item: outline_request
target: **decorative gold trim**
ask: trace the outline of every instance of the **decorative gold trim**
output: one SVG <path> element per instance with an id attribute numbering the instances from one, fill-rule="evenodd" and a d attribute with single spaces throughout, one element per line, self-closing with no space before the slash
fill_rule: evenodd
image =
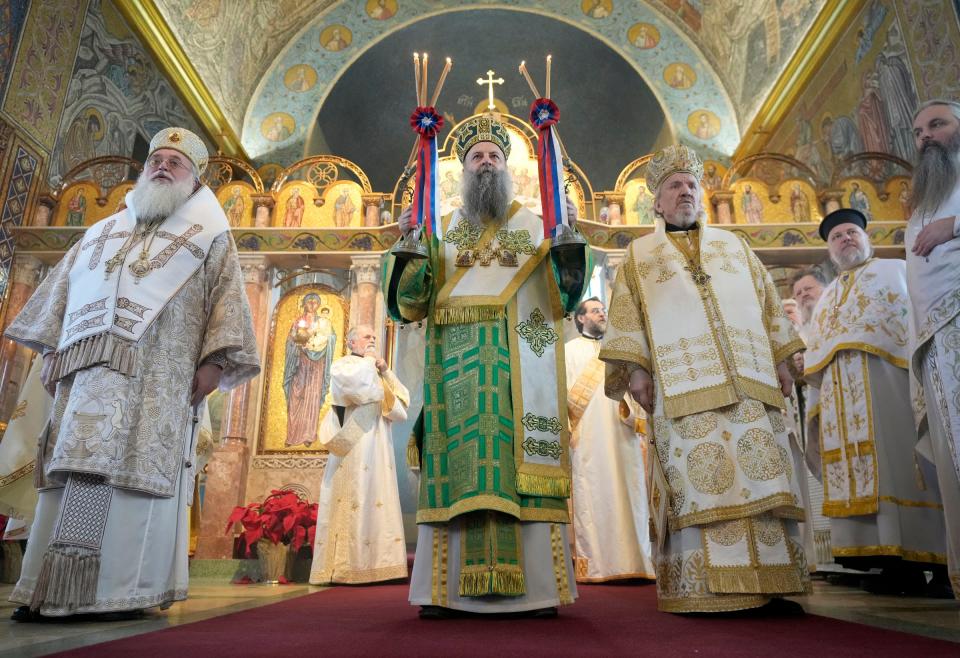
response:
<path id="1" fill-rule="evenodd" d="M 802 340 L 798 337 L 774 351 L 774 365 L 775 367 L 780 363 L 786 360 L 786 358 L 797 352 L 806 350 L 806 346 Z"/>
<path id="2" fill-rule="evenodd" d="M 868 546 L 840 547 L 832 547 L 832 553 L 834 557 L 872 557 L 887 556 L 900 557 L 907 561 L 947 565 L 947 559 L 945 554 L 926 551 L 918 551 L 906 549 L 895 545 L 872 545 Z"/>
<path id="3" fill-rule="evenodd" d="M 755 516 L 761 513 L 770 511 L 777 517 L 805 521 L 805 514 L 804 509 L 798 506 L 794 495 L 786 492 L 780 492 L 760 499 L 739 505 L 721 506 L 682 515 L 678 517 L 671 515 L 669 521 L 669 531 L 674 532 L 687 527 Z"/>
<path id="4" fill-rule="evenodd" d="M 511 501 L 492 495 L 483 495 L 460 500 L 445 508 L 438 508 L 422 509 L 417 512 L 416 523 L 446 523 L 451 521 L 461 514 L 475 511 L 490 510 L 500 512 L 514 517 L 521 521 L 533 521 L 563 523 L 569 523 L 569 514 L 566 508 L 562 509 L 554 509 L 523 507 Z"/>
<path id="5" fill-rule="evenodd" d="M 665 599 L 658 596 L 658 610 L 662 612 L 679 613 L 704 612 L 728 612 L 761 607 L 770 601 L 770 597 L 761 595 L 729 595 L 720 594 L 711 596 L 671 599 Z"/>
<path id="6" fill-rule="evenodd" d="M 114 4 L 134 32 L 146 47 L 157 64 L 204 129 L 224 155 L 248 161 L 250 160 L 234 130 L 219 108 L 219 104 L 213 97 L 154 2 L 147 0 L 121 0 Z"/>
<path id="7" fill-rule="evenodd" d="M 563 536 L 560 527 L 556 524 L 551 524 L 550 528 L 553 563 L 559 602 L 562 605 L 572 604 L 575 601 L 569 586 L 569 575 L 566 566 L 565 552 L 566 548 L 564 545 Z"/>
<path id="8" fill-rule="evenodd" d="M 35 467 L 35 461 L 32 461 L 4 477 L 0 478 L 0 487 L 4 487 L 23 477 L 32 475 Z"/>
<path id="9" fill-rule="evenodd" d="M 330 573 L 322 573 L 315 578 L 310 578 L 310 584 L 314 585 L 341 584 L 358 584 L 407 578 L 407 564 L 404 564 L 365 570 L 352 570 L 344 574 L 338 574 L 334 576 Z"/>
<path id="10" fill-rule="evenodd" d="M 879 501 L 906 507 L 928 508 L 938 510 L 943 510 L 944 506 L 941 504 L 924 501 L 915 501 L 902 499 L 892 496 L 879 496 Z"/>
<path id="11" fill-rule="evenodd" d="M 830 364 L 838 352 L 845 350 L 852 350 L 861 351 L 876 356 L 885 360 L 897 367 L 905 370 L 909 370 L 909 360 L 899 358 L 880 348 L 861 342 L 852 341 L 838 344 L 832 348 L 830 352 L 819 362 L 804 369 L 804 376 L 815 374 Z"/>
<path id="12" fill-rule="evenodd" d="M 773 134 L 779 127 L 811 81 L 834 51 L 834 47 L 863 8 L 863 3 L 835 0 L 826 3 L 812 24 L 785 68 L 769 92 L 749 127 L 744 133 L 739 146 L 731 158 L 735 162 L 763 150 Z"/>
<path id="13" fill-rule="evenodd" d="M 801 571 L 796 565 L 789 565 L 721 567 L 707 567 L 707 585 L 712 593 L 742 593 L 785 594 L 801 593 L 805 591 L 800 575 Z"/>
<path id="14" fill-rule="evenodd" d="M 657 576 L 644 572 L 635 572 L 631 573 L 619 574 L 602 577 L 585 577 L 577 576 L 576 581 L 580 583 L 596 583 L 630 579 L 645 579 L 655 581 Z M 578 561 L 583 558 L 577 558 Z"/>

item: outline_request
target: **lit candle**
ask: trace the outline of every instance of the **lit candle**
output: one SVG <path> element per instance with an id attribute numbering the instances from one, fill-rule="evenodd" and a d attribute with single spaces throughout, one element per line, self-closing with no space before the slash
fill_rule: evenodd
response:
<path id="1" fill-rule="evenodd" d="M 446 77 L 452 66 L 452 59 L 447 56 L 445 64 L 433 95 L 431 99 L 430 106 L 435 107 Z"/>
<path id="2" fill-rule="evenodd" d="M 416 100 L 418 107 L 422 105 L 420 90 L 421 88 L 421 73 L 419 55 L 417 52 L 413 53 L 413 58 L 415 69 Z"/>
<path id="3" fill-rule="evenodd" d="M 427 99 L 428 77 L 428 53 L 423 53 L 422 62 L 422 70 L 421 83 L 420 98 L 422 99 L 421 103 L 426 103 Z"/>
<path id="4" fill-rule="evenodd" d="M 545 90 L 546 98 L 551 98 L 551 71 L 552 55 L 548 55 L 546 59 L 546 77 Z"/>
<path id="5" fill-rule="evenodd" d="M 535 98 L 539 98 L 541 97 L 538 91 L 525 66 L 525 61 L 522 61 L 520 65 L 519 70 L 527 82 Z"/>

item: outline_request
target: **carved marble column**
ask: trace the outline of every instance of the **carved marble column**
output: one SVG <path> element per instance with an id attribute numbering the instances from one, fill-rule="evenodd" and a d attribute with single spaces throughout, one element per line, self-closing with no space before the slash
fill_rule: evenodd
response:
<path id="1" fill-rule="evenodd" d="M 4 338 L 0 342 L 0 419 L 5 421 L 12 412 L 25 371 L 25 365 L 29 359 L 30 350 L 20 347 L 12 340 Z M 11 266 L 7 304 L 2 327 L 4 331 L 21 310 L 38 285 L 43 265 L 36 257 L 24 255 L 16 255 Z"/>
<path id="2" fill-rule="evenodd" d="M 224 403 L 224 412 L 221 424 L 221 440 L 206 466 L 206 483 L 195 557 L 203 559 L 228 559 L 233 557 L 233 539 L 231 535 L 224 535 L 223 530 L 226 520 L 234 506 L 245 504 L 245 488 L 251 441 L 255 432 L 256 424 L 251 412 L 256 406 L 255 401 L 259 377 L 232 390 Z M 265 258 L 258 256 L 241 256 L 241 267 L 260 354 L 264 352 L 268 295 L 268 268 Z"/>
<path id="3" fill-rule="evenodd" d="M 362 204 L 364 208 L 363 226 L 368 227 L 380 226 L 380 208 L 383 198 L 383 194 L 362 194 Z"/>
<path id="4" fill-rule="evenodd" d="M 251 199 L 254 206 L 254 226 L 258 228 L 263 228 L 271 226 L 271 211 L 275 204 L 273 196 L 269 194 L 252 195 Z"/>
<path id="5" fill-rule="evenodd" d="M 827 189 L 821 195 L 820 200 L 823 205 L 825 215 L 838 209 L 841 207 L 844 193 L 844 189 Z"/>
<path id="6" fill-rule="evenodd" d="M 715 209 L 717 224 L 735 224 L 732 211 L 732 202 L 734 195 L 732 192 L 724 191 L 715 191 L 712 196 L 712 201 Z"/>
<path id="7" fill-rule="evenodd" d="M 604 267 L 604 274 L 608 290 L 612 287 L 620 267 L 626 259 L 626 250 L 620 250 L 618 251 L 611 251 L 606 253 Z"/>
<path id="8" fill-rule="evenodd" d="M 376 335 L 382 336 L 384 319 L 381 307 L 382 303 L 380 293 L 381 259 L 379 255 L 361 255 L 352 257 L 351 270 L 355 284 L 354 293 L 351 299 L 351 324 L 356 325 L 365 324 L 373 327 Z"/>

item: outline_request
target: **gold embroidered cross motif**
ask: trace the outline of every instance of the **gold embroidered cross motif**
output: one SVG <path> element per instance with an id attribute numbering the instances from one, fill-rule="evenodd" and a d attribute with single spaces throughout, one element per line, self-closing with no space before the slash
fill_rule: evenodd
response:
<path id="1" fill-rule="evenodd" d="M 660 244 L 652 251 L 655 258 L 652 265 L 658 269 L 658 276 L 655 283 L 663 283 L 671 279 L 676 274 L 669 269 L 668 265 L 670 261 L 683 264 L 687 261 L 681 254 L 674 252 L 667 254 L 664 253 L 667 247 L 667 244 Z"/>
<path id="2" fill-rule="evenodd" d="M 130 231 L 120 231 L 116 233 L 110 233 L 117 220 L 110 220 L 104 224 L 103 229 L 98 237 L 84 244 L 81 249 L 85 250 L 89 247 L 94 246 L 88 266 L 89 270 L 94 270 L 98 265 L 107 241 L 111 239 L 126 238 L 130 236 Z"/>
<path id="3" fill-rule="evenodd" d="M 459 222 L 455 228 L 445 234 L 443 240 L 448 243 L 457 246 L 458 252 L 455 262 L 456 267 L 472 267 L 476 261 L 476 256 L 475 249 L 482 234 L 482 229 L 465 220 Z"/>
<path id="4" fill-rule="evenodd" d="M 720 270 L 732 274 L 739 274 L 738 268 L 734 265 L 734 261 L 740 261 L 743 253 L 731 254 L 726 251 L 726 244 L 721 241 L 717 240 L 707 243 L 714 249 L 703 254 L 702 259 L 704 263 L 709 263 L 717 259 L 721 260 Z"/>
<path id="5" fill-rule="evenodd" d="M 559 337 L 552 327 L 547 324 L 544 316 L 539 308 L 535 308 L 528 319 L 519 323 L 516 327 L 518 334 L 527 342 L 531 349 L 538 357 L 542 356 L 546 347 L 555 343 L 559 340 Z"/>
<path id="6" fill-rule="evenodd" d="M 199 247 L 190 241 L 190 238 L 199 233 L 203 230 L 203 226 L 199 224 L 194 224 L 181 235 L 177 235 L 166 231 L 161 230 L 157 231 L 156 237 L 171 241 L 168 245 L 150 260 L 151 269 L 158 269 L 164 267 L 169 260 L 182 248 L 187 249 L 197 260 L 202 260 L 206 257 L 204 251 Z"/>

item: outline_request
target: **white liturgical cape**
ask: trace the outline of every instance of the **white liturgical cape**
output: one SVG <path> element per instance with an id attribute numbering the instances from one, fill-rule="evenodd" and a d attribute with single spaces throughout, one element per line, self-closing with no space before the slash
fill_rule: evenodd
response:
<path id="1" fill-rule="evenodd" d="M 343 425 L 332 408 L 326 415 L 320 426 L 320 444 L 330 451 L 319 498 L 316 534 L 310 578 L 310 584 L 373 582 L 407 577 L 407 560 L 391 431 L 391 422 L 405 420 L 410 394 L 391 371 L 379 374 L 372 359 L 348 355 L 334 361 L 331 370 L 331 404 L 345 407 Z"/>

